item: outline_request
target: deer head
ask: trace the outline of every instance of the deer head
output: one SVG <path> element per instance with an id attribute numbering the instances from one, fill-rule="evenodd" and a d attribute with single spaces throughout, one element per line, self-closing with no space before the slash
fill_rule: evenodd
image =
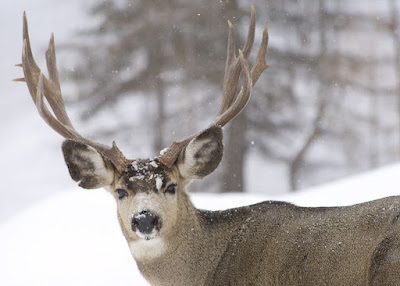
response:
<path id="1" fill-rule="evenodd" d="M 254 41 L 255 21 L 254 7 L 252 5 L 250 26 L 243 51 L 235 52 L 233 25 L 228 20 L 229 32 L 222 102 L 220 110 L 211 125 L 204 130 L 172 144 L 161 156 L 155 158 L 131 160 L 126 159 L 113 141 L 112 148 L 93 141 L 79 134 L 73 126 L 66 112 L 62 96 L 56 63 L 54 39 L 52 34 L 46 56 L 49 78 L 45 77 L 33 58 L 29 39 L 26 13 L 23 17 L 23 41 L 22 64 L 24 78 L 15 80 L 26 82 L 30 93 L 39 113 L 48 125 L 66 139 L 61 146 L 71 177 L 83 188 L 90 189 L 104 187 L 113 195 L 117 202 L 118 216 L 124 234 L 128 241 L 149 240 L 162 236 L 168 236 L 179 230 L 179 220 L 185 219 L 183 213 L 187 211 L 190 203 L 185 190 L 191 180 L 205 177 L 217 168 L 221 160 L 223 152 L 222 135 L 222 127 L 236 116 L 246 105 L 250 97 L 251 89 L 263 71 L 268 67 L 265 62 L 268 40 L 267 25 L 265 25 L 262 42 L 254 64 L 251 70 L 247 61 Z M 239 92 L 238 88 L 241 75 L 243 84 Z M 53 112 L 46 108 L 45 98 Z"/>

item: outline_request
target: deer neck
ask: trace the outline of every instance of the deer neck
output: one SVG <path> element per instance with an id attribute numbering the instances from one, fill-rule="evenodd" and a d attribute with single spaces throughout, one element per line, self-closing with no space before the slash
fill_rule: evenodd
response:
<path id="1" fill-rule="evenodd" d="M 180 209 L 180 221 L 173 233 L 168 236 L 164 237 L 158 242 L 151 246 L 153 248 L 160 247 L 159 251 L 155 252 L 159 255 L 152 257 L 139 257 L 133 253 L 137 248 L 130 247 L 132 254 L 136 261 L 140 271 L 151 285 L 203 285 L 205 281 L 214 275 L 210 270 L 215 269 L 219 262 L 218 257 L 221 257 L 226 248 L 227 242 L 225 243 L 217 233 L 211 233 L 204 224 L 204 220 L 201 216 L 201 212 L 194 207 L 186 192 L 179 203 Z"/>

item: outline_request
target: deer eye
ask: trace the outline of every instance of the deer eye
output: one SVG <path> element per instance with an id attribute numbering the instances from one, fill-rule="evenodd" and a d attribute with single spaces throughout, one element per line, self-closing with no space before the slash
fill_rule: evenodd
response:
<path id="1" fill-rule="evenodd" d="M 117 189 L 116 192 L 118 193 L 118 197 L 120 200 L 128 196 L 128 192 L 126 190 L 122 189 Z"/>
<path id="2" fill-rule="evenodd" d="M 175 194 L 175 192 L 176 184 L 172 184 L 170 185 L 166 188 L 165 193 Z"/>

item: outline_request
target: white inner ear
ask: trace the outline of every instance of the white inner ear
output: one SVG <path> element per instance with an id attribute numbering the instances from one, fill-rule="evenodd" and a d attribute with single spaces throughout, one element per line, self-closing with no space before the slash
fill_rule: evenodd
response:
<path id="1" fill-rule="evenodd" d="M 95 176 L 99 178 L 101 178 L 102 183 L 109 185 L 113 182 L 114 176 L 113 171 L 108 168 L 107 167 L 102 156 L 93 148 L 89 146 L 87 151 L 82 151 L 80 152 L 80 156 L 84 158 L 86 160 L 92 162 L 93 166 L 94 166 L 94 170 L 86 170 L 84 169 L 81 171 L 82 175 Z M 79 165 L 80 164 L 79 159 L 78 161 L 76 157 L 76 161 L 75 163 Z"/>

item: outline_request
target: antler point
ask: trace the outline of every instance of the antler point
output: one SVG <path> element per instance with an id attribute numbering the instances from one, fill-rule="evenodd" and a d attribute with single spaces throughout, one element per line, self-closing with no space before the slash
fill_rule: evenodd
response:
<path id="1" fill-rule="evenodd" d="M 15 78 L 17 79 L 13 79 L 12 81 L 17 82 L 26 82 L 25 78 Z"/>

